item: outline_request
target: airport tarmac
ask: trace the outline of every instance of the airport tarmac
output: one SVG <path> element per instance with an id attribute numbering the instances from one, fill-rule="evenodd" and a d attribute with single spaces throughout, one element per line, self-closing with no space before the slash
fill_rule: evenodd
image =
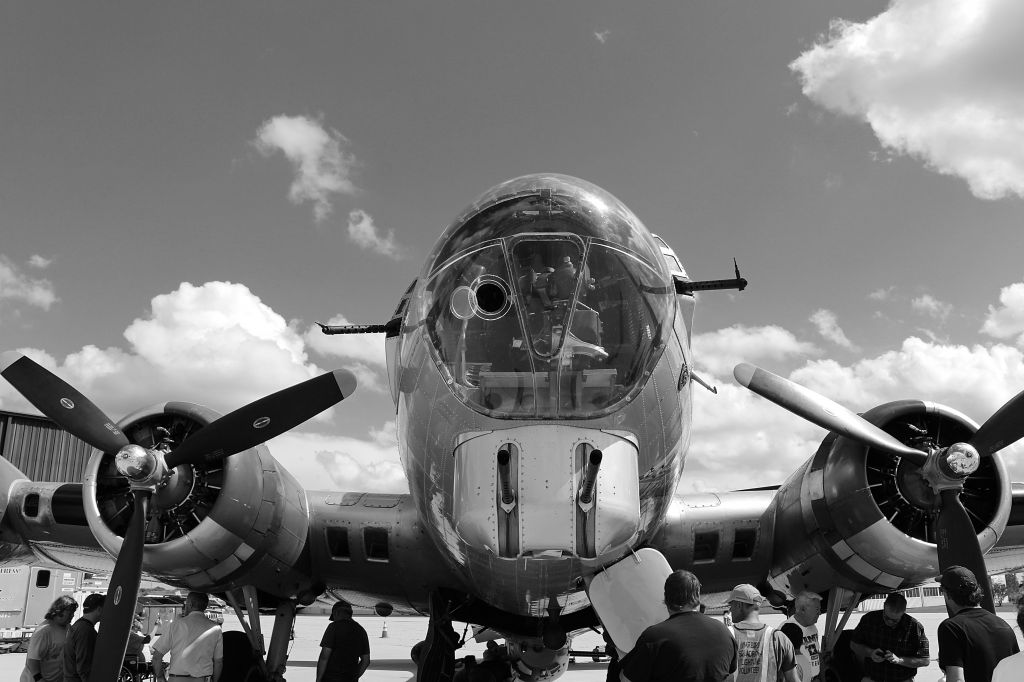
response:
<path id="1" fill-rule="evenodd" d="M 356 620 L 362 624 L 369 634 L 372 660 L 370 669 L 362 679 L 368 682 L 398 681 L 407 682 L 413 678 L 413 667 L 408 651 L 426 632 L 427 622 L 425 618 L 413 617 L 392 617 L 385 619 L 379 617 L 357 616 Z M 319 654 L 319 641 L 328 622 L 327 616 L 300 616 L 295 623 L 295 637 L 291 645 L 287 678 L 288 682 L 314 682 L 316 661 Z M 931 644 L 932 665 L 919 671 L 916 679 L 922 682 L 936 682 L 941 675 L 937 662 L 936 628 L 946 615 L 942 613 L 912 613 L 924 626 Z M 578 658 L 561 679 L 567 682 L 604 682 L 607 664 Z M 24 664 L 25 653 L 0 655 L 0 680 L 17 680 Z M 578 637 L 573 642 L 573 650 L 591 651 L 595 646 L 604 646 L 601 637 L 591 631 Z M 472 654 L 481 657 L 485 645 L 470 641 L 457 653 L 461 656 Z M 225 621 L 224 630 L 241 630 L 237 620 L 229 615 Z M 261 625 L 268 641 L 273 617 L 261 617 Z M 782 615 L 769 614 L 762 619 L 776 627 L 783 619 Z M 1016 628 L 1013 611 L 1001 611 L 999 615 Z M 862 614 L 853 613 L 848 628 L 853 628 Z M 465 624 L 455 623 L 457 631 L 461 634 Z M 387 637 L 382 639 L 385 621 L 387 626 Z M 819 628 L 823 626 L 824 615 L 819 622 Z M 1018 642 L 1021 643 L 1021 633 L 1017 632 Z"/>

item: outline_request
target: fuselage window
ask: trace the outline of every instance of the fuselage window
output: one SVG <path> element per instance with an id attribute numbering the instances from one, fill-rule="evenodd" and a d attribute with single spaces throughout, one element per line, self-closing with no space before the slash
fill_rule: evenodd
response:
<path id="1" fill-rule="evenodd" d="M 367 560 L 385 562 L 389 561 L 388 529 L 383 528 L 365 528 L 363 532 L 364 536 L 364 547 Z"/>
<path id="2" fill-rule="evenodd" d="M 756 543 L 756 529 L 738 529 L 735 531 L 732 557 L 734 560 L 739 559 L 750 559 L 753 555 Z"/>
<path id="3" fill-rule="evenodd" d="M 40 498 L 38 493 L 28 493 L 24 499 L 23 507 L 24 513 L 26 517 L 34 518 L 38 516 L 39 512 L 39 502 Z"/>
<path id="4" fill-rule="evenodd" d="M 711 532 L 699 532 L 695 533 L 694 544 L 694 562 L 709 562 L 714 560 L 717 556 L 719 544 L 719 531 Z"/>
<path id="5" fill-rule="evenodd" d="M 326 528 L 326 537 L 328 548 L 330 555 L 333 559 L 346 560 L 350 560 L 348 532 L 348 528 L 331 526 Z"/>
<path id="6" fill-rule="evenodd" d="M 49 587 L 50 583 L 51 572 L 48 570 L 41 570 L 36 574 L 35 586 L 38 588 L 44 588 Z"/>

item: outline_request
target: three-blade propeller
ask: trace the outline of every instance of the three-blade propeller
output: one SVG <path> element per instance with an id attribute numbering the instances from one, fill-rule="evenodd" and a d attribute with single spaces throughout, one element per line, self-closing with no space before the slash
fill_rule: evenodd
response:
<path id="1" fill-rule="evenodd" d="M 216 420 L 189 437 L 164 457 L 159 451 L 148 451 L 147 456 L 164 459 L 160 467 L 136 478 L 127 476 L 132 485 L 134 508 L 111 578 L 96 647 L 91 679 L 101 682 L 115 682 L 118 678 L 133 619 L 141 575 L 149 502 L 161 475 L 183 464 L 198 465 L 217 461 L 248 449 L 288 431 L 349 396 L 356 387 L 356 378 L 347 370 L 335 370 L 262 398 Z M 104 453 L 112 455 L 135 448 L 115 424 L 91 401 L 64 381 L 28 358 L 14 353 L 4 353 L 0 358 L 0 373 L 34 406 L 66 430 Z"/>
<path id="2" fill-rule="evenodd" d="M 870 447 L 907 460 L 920 467 L 929 467 L 940 472 L 932 478 L 942 482 L 938 489 L 938 512 L 935 517 L 934 527 L 940 571 L 957 564 L 973 571 L 986 594 L 981 605 L 993 612 L 994 607 L 982 551 L 972 522 L 960 498 L 963 481 L 976 467 L 967 466 L 962 473 L 957 473 L 954 460 L 966 458 L 969 465 L 971 456 L 987 457 L 1024 437 L 1024 391 L 1011 399 L 989 418 L 966 443 L 926 452 L 908 446 L 853 412 L 809 389 L 751 364 L 741 363 L 734 368 L 734 376 L 740 384 L 810 422 Z"/>

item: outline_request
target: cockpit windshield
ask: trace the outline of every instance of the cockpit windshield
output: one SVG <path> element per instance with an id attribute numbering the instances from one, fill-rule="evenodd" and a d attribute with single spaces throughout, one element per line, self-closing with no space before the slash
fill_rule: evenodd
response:
<path id="1" fill-rule="evenodd" d="M 592 185 L 562 176 L 527 176 L 494 189 L 491 203 L 477 202 L 475 212 L 453 223 L 434 252 L 418 305 L 439 365 L 459 397 L 476 409 L 497 417 L 551 417 L 574 418 L 598 416 L 628 397 L 654 365 L 671 326 L 673 288 L 663 262 L 647 231 L 619 201 Z M 496 191 L 521 182 L 515 197 Z M 451 253 L 452 239 L 465 248 Z"/>

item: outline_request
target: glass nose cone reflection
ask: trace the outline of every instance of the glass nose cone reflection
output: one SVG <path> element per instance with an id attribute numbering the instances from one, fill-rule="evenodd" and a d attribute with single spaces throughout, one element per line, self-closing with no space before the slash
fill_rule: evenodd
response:
<path id="1" fill-rule="evenodd" d="M 641 223 L 610 195 L 596 196 L 597 187 L 562 176 L 527 176 L 490 191 L 491 200 L 477 202 L 476 208 L 447 230 L 431 261 L 419 303 L 437 363 L 458 396 L 473 408 L 495 417 L 593 417 L 605 412 L 631 395 L 656 361 L 671 323 L 673 288 L 657 247 Z M 453 253 L 453 243 L 466 248 Z"/>

